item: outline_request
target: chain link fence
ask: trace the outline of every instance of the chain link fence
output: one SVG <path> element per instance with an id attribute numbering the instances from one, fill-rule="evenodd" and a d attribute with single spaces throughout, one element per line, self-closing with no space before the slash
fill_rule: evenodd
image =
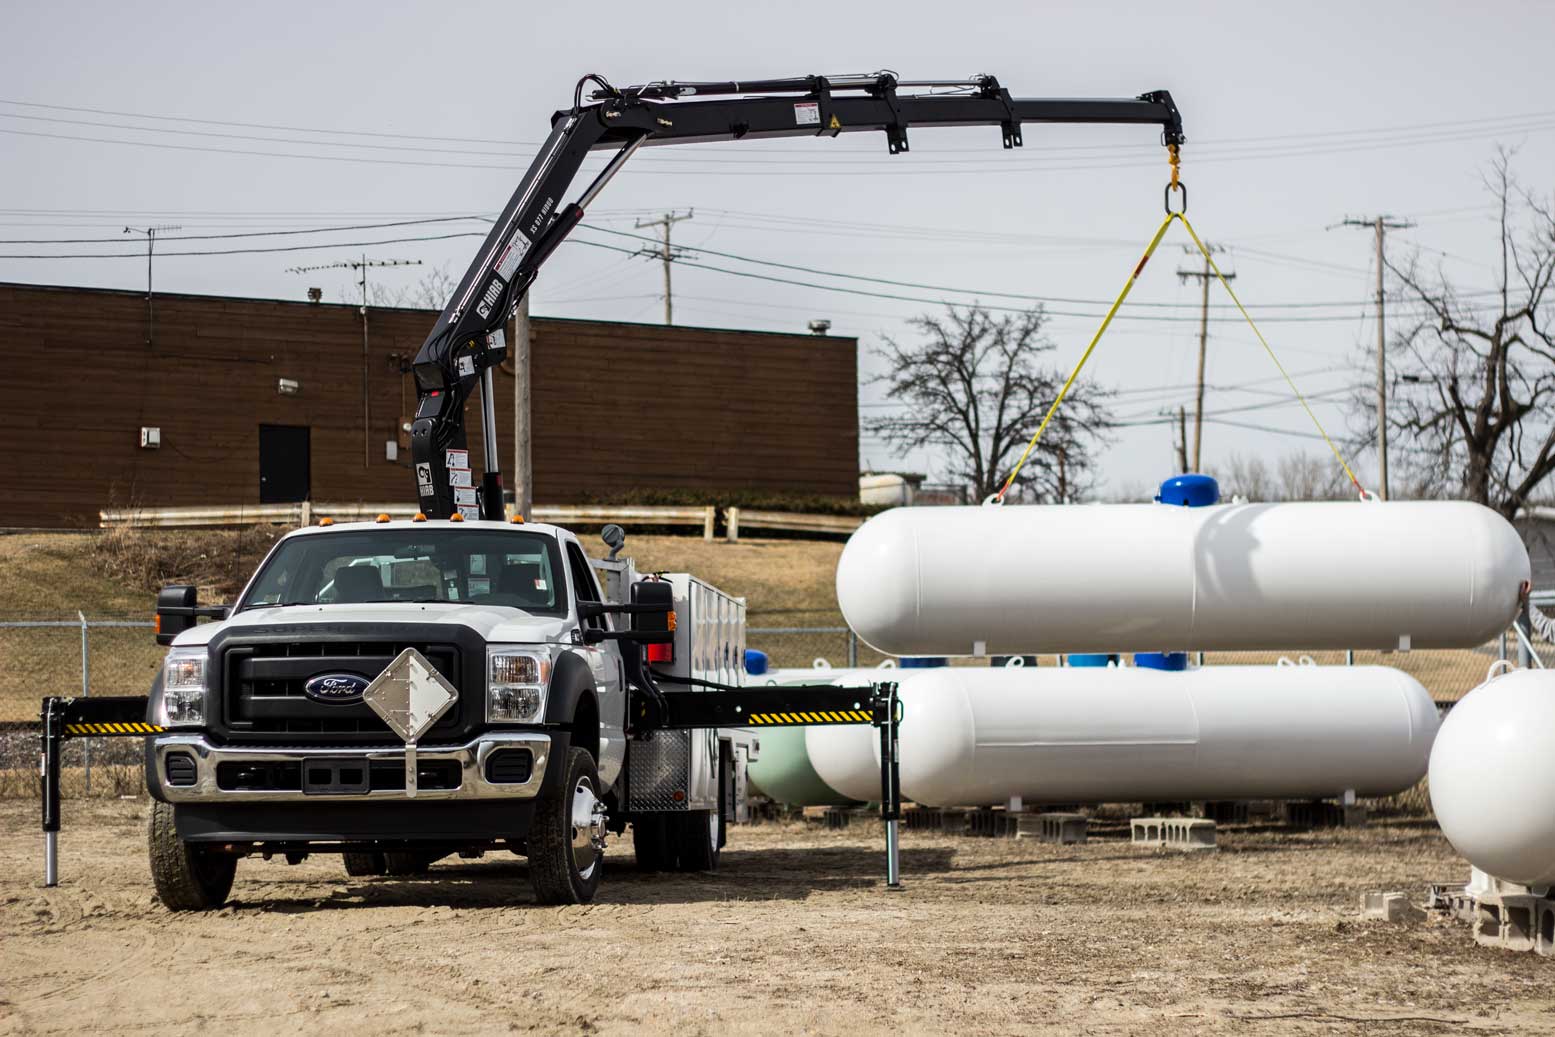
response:
<path id="1" fill-rule="evenodd" d="M 38 795 L 39 740 L 37 722 L 41 698 L 53 695 L 146 695 L 165 650 L 154 643 L 153 624 L 145 619 L 116 616 L 87 616 L 78 612 L 72 617 L 0 619 L 0 798 Z M 67 795 L 136 796 L 143 788 L 141 740 L 132 738 L 79 738 L 66 741 L 63 751 L 62 792 Z"/>
<path id="2" fill-rule="evenodd" d="M 37 794 L 37 717 L 40 700 L 47 695 L 145 695 L 165 651 L 154 643 L 152 622 L 125 616 L 87 616 L 78 612 L 72 617 L 0 619 L 0 797 Z M 1424 686 L 1443 710 L 1484 680 L 1489 666 L 1499 658 L 1555 668 L 1555 646 L 1525 627 L 1477 649 L 1452 651 L 1423 650 L 1404 653 L 1316 651 L 1202 653 L 1196 660 L 1200 665 L 1276 665 L 1280 660 L 1321 665 L 1387 665 L 1408 673 Z M 889 658 L 860 641 L 832 612 L 753 613 L 746 643 L 767 653 L 772 669 L 876 667 Z M 141 740 L 130 738 L 80 738 L 66 742 L 64 790 L 67 794 L 128 795 L 141 791 Z M 1376 813 L 1429 813 L 1429 801 L 1424 782 L 1404 794 L 1368 804 Z M 1036 657 L 1037 666 L 1059 666 L 1057 655 Z M 987 665 L 986 660 L 954 659 L 951 665 Z M 1555 596 L 1534 599 L 1547 610 L 1555 607 Z"/>

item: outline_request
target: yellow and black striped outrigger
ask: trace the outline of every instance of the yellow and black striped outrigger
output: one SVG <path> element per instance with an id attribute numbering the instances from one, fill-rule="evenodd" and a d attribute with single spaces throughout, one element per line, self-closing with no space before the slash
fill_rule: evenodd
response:
<path id="1" fill-rule="evenodd" d="M 638 700 L 635 717 L 640 729 L 665 728 L 751 727 L 758 730 L 776 726 L 875 725 L 880 736 L 881 786 L 881 816 L 886 826 L 887 850 L 887 889 L 900 889 L 897 829 L 901 816 L 898 751 L 901 710 L 894 681 L 853 688 L 828 685 L 738 687 L 655 674 L 658 680 L 690 686 L 701 685 L 710 690 L 667 691 L 655 686 L 655 696 Z"/>
<path id="2" fill-rule="evenodd" d="M 143 737 L 159 733 L 166 729 L 146 721 L 150 699 L 145 696 L 123 697 L 48 697 L 43 700 L 40 712 L 42 727 L 42 828 L 45 834 L 45 885 L 52 886 L 57 883 L 57 842 L 60 825 L 60 791 L 61 751 L 64 740 L 75 737 Z"/>
<path id="3" fill-rule="evenodd" d="M 749 723 L 755 726 L 864 724 L 872 722 L 872 714 L 866 711 L 849 709 L 832 711 L 774 712 L 752 713 L 749 717 Z"/>

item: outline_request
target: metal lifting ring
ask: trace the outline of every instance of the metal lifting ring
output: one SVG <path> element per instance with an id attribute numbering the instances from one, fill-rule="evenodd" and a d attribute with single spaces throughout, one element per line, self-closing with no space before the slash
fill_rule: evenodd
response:
<path id="1" fill-rule="evenodd" d="M 1186 214 L 1188 195 L 1185 183 L 1179 180 L 1166 186 L 1163 193 L 1163 205 L 1168 216 L 1178 216 Z M 1180 191 L 1182 195 L 1182 207 L 1178 210 L 1173 210 L 1170 203 L 1171 195 L 1174 188 Z"/>

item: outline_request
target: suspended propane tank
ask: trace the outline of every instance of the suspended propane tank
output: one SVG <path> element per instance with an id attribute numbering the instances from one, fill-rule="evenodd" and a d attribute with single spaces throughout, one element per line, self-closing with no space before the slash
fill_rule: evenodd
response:
<path id="1" fill-rule="evenodd" d="M 1387 667 L 1225 666 L 1175 672 L 1138 668 L 950 668 L 915 674 L 901 682 L 900 773 L 904 798 L 929 805 L 993 805 L 1017 796 L 1029 803 L 1331 797 L 1352 789 L 1359 795 L 1389 795 L 1410 787 L 1423 777 L 1439 719 L 1430 695 L 1412 677 Z M 878 798 L 878 746 L 849 739 L 840 728 L 812 728 L 806 736 L 812 762 L 824 783 L 857 798 Z"/>
<path id="2" fill-rule="evenodd" d="M 1447 714 L 1431 754 L 1429 772 L 1430 797 L 1439 825 L 1456 850 L 1477 868 L 1497 878 L 1530 886 L 1555 885 L 1555 724 L 1550 723 L 1555 700 L 1555 673 L 1543 670 L 1518 670 L 1495 676 L 1465 696 Z"/>
<path id="3" fill-rule="evenodd" d="M 1218 503 L 1220 498 L 1218 482 L 1211 476 L 1195 473 L 1186 473 L 1171 478 L 1162 483 L 1155 500 L 1158 504 L 1180 507 L 1206 507 Z M 1187 669 L 1188 657 L 1186 652 L 1178 651 L 1171 652 L 1152 651 L 1134 653 L 1134 664 L 1139 667 L 1170 671 L 1183 671 Z"/>
<path id="4" fill-rule="evenodd" d="M 1175 507 L 1124 505 L 893 508 L 868 520 L 851 537 L 838 563 L 838 602 L 850 627 L 872 647 L 891 655 L 975 655 L 1019 652 L 1316 648 L 1453 648 L 1478 646 L 1507 629 L 1530 573 L 1528 554 L 1513 526 L 1490 509 L 1467 502 L 1411 501 L 1382 503 L 1312 502 Z"/>

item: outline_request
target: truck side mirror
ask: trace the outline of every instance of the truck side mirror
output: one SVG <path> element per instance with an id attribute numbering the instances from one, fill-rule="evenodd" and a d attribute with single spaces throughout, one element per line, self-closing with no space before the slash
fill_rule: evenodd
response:
<path id="1" fill-rule="evenodd" d="M 170 585 L 160 589 L 157 598 L 155 622 L 156 644 L 161 645 L 170 645 L 178 634 L 194 626 L 197 621 L 197 587 L 187 585 Z"/>
<path id="2" fill-rule="evenodd" d="M 155 621 L 156 644 L 170 645 L 178 634 L 196 625 L 201 617 L 216 619 L 226 619 L 230 610 L 228 606 L 198 606 L 197 588 L 189 585 L 171 585 L 162 588 L 158 593 Z"/>

